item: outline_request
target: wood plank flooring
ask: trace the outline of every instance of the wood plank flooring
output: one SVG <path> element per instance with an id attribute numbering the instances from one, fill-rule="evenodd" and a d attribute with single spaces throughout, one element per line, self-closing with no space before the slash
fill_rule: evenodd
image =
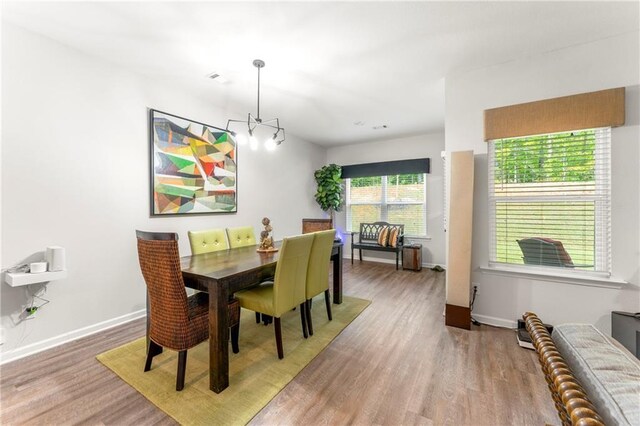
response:
<path id="1" fill-rule="evenodd" d="M 364 262 L 352 265 L 344 261 L 344 294 L 372 300 L 372 304 L 351 324 L 253 419 L 251 424 L 414 424 L 525 425 L 560 424 L 534 353 L 517 346 L 514 331 L 484 326 L 474 327 L 469 331 L 445 327 L 443 315 L 445 286 L 444 275 L 424 268 L 422 272 L 396 271 L 394 265 Z M 0 425 L 39 424 L 98 424 L 129 425 L 174 424 L 176 423 L 94 359 L 97 354 L 144 335 L 144 320 L 138 320 L 0 367 Z M 315 309 L 324 309 L 322 300 L 318 299 Z"/>

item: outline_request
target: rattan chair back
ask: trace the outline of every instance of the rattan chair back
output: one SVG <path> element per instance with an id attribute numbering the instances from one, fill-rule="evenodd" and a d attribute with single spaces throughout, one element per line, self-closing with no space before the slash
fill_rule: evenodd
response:
<path id="1" fill-rule="evenodd" d="M 153 233 L 136 230 L 139 261 L 141 270 L 147 287 L 150 309 L 150 324 L 149 337 L 159 345 L 176 350 L 188 349 L 199 342 L 192 342 L 194 333 L 189 333 L 189 323 L 187 297 L 181 271 L 178 244 L 178 235 L 174 233 Z"/>

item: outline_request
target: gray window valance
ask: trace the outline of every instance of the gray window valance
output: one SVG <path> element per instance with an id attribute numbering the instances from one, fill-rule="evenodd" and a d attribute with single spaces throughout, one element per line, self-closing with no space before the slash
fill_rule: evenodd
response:
<path id="1" fill-rule="evenodd" d="M 402 160 L 394 161 L 348 165 L 342 165 L 342 179 L 351 178 L 394 175 L 403 174 L 430 173 L 430 158 L 422 158 L 420 159 Z"/>

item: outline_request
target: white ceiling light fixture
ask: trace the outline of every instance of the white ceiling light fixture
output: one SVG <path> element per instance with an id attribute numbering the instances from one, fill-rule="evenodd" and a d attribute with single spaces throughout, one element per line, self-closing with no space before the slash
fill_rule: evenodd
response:
<path id="1" fill-rule="evenodd" d="M 265 61 L 258 59 L 254 59 L 253 64 L 258 70 L 257 110 L 256 118 L 249 112 L 247 120 L 237 120 L 229 119 L 227 123 L 226 130 L 233 135 L 239 145 L 244 145 L 248 140 L 249 147 L 253 150 L 258 150 L 259 144 L 256 133 L 256 128 L 267 128 L 270 135 L 272 131 L 273 135 L 266 140 L 264 145 L 267 150 L 273 150 L 285 140 L 285 129 L 279 126 L 279 118 L 275 118 L 268 120 L 262 120 L 260 116 L 260 71 L 265 65 Z M 246 123 L 248 131 L 248 139 L 244 134 L 233 131 L 229 129 L 230 123 Z"/>

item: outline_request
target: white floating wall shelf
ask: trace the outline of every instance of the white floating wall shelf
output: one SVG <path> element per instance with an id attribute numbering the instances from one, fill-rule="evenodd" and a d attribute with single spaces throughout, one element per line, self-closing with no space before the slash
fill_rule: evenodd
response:
<path id="1" fill-rule="evenodd" d="M 5 273 L 5 280 L 7 284 L 13 287 L 52 281 L 63 279 L 67 277 L 67 270 L 62 271 L 35 273 Z"/>

